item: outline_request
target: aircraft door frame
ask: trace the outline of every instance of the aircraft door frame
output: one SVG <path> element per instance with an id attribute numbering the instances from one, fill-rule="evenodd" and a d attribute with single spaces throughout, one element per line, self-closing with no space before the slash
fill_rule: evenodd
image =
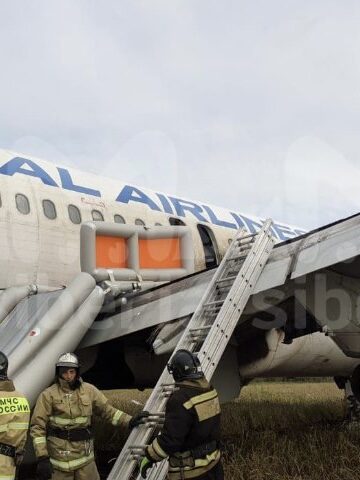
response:
<path id="1" fill-rule="evenodd" d="M 218 266 L 220 262 L 220 258 L 219 249 L 217 243 L 216 238 L 211 228 L 205 225 L 198 223 L 197 226 L 197 231 L 200 237 L 203 249 L 205 264 L 206 269 L 210 269 Z"/>

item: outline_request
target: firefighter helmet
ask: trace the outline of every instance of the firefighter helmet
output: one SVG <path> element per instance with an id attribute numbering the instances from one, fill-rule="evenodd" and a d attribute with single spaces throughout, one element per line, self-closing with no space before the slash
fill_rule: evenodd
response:
<path id="1" fill-rule="evenodd" d="M 188 350 L 180 349 L 174 355 L 167 366 L 169 373 L 172 374 L 175 381 L 180 381 L 186 379 L 198 379 L 203 377 L 204 375 L 202 371 L 200 362 L 197 356 Z"/>
<path id="2" fill-rule="evenodd" d="M 6 378 L 7 377 L 8 365 L 8 359 L 6 355 L 2 352 L 0 350 L 0 377 Z"/>
<path id="3" fill-rule="evenodd" d="M 56 364 L 56 375 L 60 374 L 59 373 L 59 369 L 62 367 L 67 368 L 74 368 L 79 372 L 80 367 L 78 357 L 74 354 L 69 352 L 61 355 L 58 360 Z"/>

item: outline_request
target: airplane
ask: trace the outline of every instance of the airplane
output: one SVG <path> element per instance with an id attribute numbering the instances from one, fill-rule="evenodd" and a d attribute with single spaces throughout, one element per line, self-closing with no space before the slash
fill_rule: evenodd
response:
<path id="1" fill-rule="evenodd" d="M 104 222 L 136 226 L 140 229 L 169 225 L 188 228 L 191 232 L 194 251 L 194 274 L 131 296 L 126 305 L 121 301 L 102 306 L 93 325 L 82 317 L 83 325 L 79 338 L 74 336 L 71 345 L 80 354 L 85 371 L 84 377 L 104 389 L 124 387 L 151 387 L 156 381 L 206 287 L 238 229 L 254 233 L 261 229 L 264 219 L 230 210 L 108 179 L 7 150 L 0 150 L 0 260 L 3 267 L 0 271 L 0 302 L 10 288 L 36 285 L 37 292 L 54 292 L 55 299 L 63 287 L 69 287 L 81 270 L 79 246 L 81 226 L 86 222 Z M 355 216 L 311 232 L 275 221 L 271 231 L 278 243 L 269 262 L 267 274 L 246 308 L 246 320 L 235 333 L 213 380 L 224 401 L 236 397 L 244 386 L 255 377 L 333 376 L 341 387 L 347 386 L 347 396 L 360 391 L 359 357 L 360 353 L 357 342 L 360 334 L 356 321 L 357 299 L 360 288 L 357 272 L 359 217 Z M 19 321 L 20 310 L 16 307 L 0 325 L 0 346 L 10 349 L 18 366 L 17 374 L 27 389 L 25 361 L 15 350 L 15 343 L 9 325 Z M 53 373 L 45 363 L 50 354 L 50 347 L 41 359 L 44 370 L 43 383 L 33 387 L 32 399 L 50 380 Z M 41 328 L 30 322 L 19 323 L 28 336 L 22 337 L 21 342 L 30 337 L 36 343 Z M 350 301 L 336 304 L 330 294 L 336 288 Z M 346 325 L 336 326 L 337 317 L 332 314 L 340 308 L 341 314 L 345 307 Z M 29 304 L 21 315 L 33 313 L 41 307 Z M 55 356 L 58 343 L 55 337 L 51 342 L 51 355 Z M 73 321 L 67 328 L 71 337 L 74 326 Z M 103 368 L 109 365 L 116 365 L 116 371 Z M 145 367 L 151 360 L 151 369 Z"/>
<path id="2" fill-rule="evenodd" d="M 195 253 L 195 271 L 213 267 L 219 263 L 236 231 L 240 228 L 245 228 L 251 232 L 257 231 L 262 223 L 261 219 L 171 195 L 167 195 L 99 176 L 63 167 L 56 167 L 53 163 L 14 153 L 0 150 L 0 194 L 1 198 L 0 217 L 0 261 L 4 267 L 0 273 L 0 288 L 29 283 L 37 283 L 55 287 L 68 284 L 80 269 L 79 236 L 81 223 L 87 221 L 105 221 L 148 226 L 167 225 L 186 225 L 192 230 Z M 304 230 L 277 223 L 273 227 L 273 236 L 281 242 L 302 234 Z"/>

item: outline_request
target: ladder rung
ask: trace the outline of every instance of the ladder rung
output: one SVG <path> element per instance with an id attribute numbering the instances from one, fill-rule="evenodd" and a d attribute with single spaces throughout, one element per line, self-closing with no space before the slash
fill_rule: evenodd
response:
<path id="1" fill-rule="evenodd" d="M 190 329 L 190 332 L 201 331 L 210 330 L 212 326 L 213 325 L 207 325 L 209 326 L 204 326 Z"/>
<path id="2" fill-rule="evenodd" d="M 214 315 L 214 314 L 218 315 L 219 312 L 222 307 L 222 305 L 214 305 L 216 306 L 211 306 L 205 309 L 204 310 L 203 315 Z"/>
<path id="3" fill-rule="evenodd" d="M 203 305 L 204 308 L 215 306 L 219 305 L 224 303 L 224 300 L 219 300 L 211 302 L 210 302 Z"/>
<path id="4" fill-rule="evenodd" d="M 256 234 L 247 234 L 247 235 L 239 237 L 237 240 L 237 241 L 241 241 L 247 239 L 252 238 L 252 239 L 256 237 L 258 235 Z"/>
<path id="5" fill-rule="evenodd" d="M 252 250 L 252 245 L 251 247 L 247 249 L 241 250 L 238 252 L 240 254 L 240 258 L 247 257 L 250 253 Z"/>
<path id="6" fill-rule="evenodd" d="M 233 266 L 230 268 L 232 268 L 228 273 L 232 275 L 230 276 L 234 276 L 236 277 L 239 273 L 240 270 L 235 270 Z"/>
<path id="7" fill-rule="evenodd" d="M 162 384 L 161 387 L 163 391 L 168 391 L 172 392 L 175 388 L 175 385 L 173 384 Z"/>
<path id="8" fill-rule="evenodd" d="M 232 276 L 231 276 L 217 280 L 216 282 L 217 284 L 222 283 L 228 281 L 232 281 L 236 279 L 236 275 Z"/>
<path id="9" fill-rule="evenodd" d="M 247 258 L 248 256 L 248 254 L 244 254 L 246 255 L 241 255 L 229 257 L 225 260 L 227 261 L 239 261 Z"/>
<path id="10" fill-rule="evenodd" d="M 129 445 L 129 450 L 133 451 L 131 452 L 136 452 L 136 451 L 140 452 L 144 452 L 144 451 L 146 447 L 142 445 L 131 445 L 130 447 Z"/>
<path id="11" fill-rule="evenodd" d="M 232 284 L 227 283 L 223 282 L 221 284 L 217 284 L 215 288 L 216 288 L 216 294 L 219 295 L 223 295 L 229 291 L 230 291 Z"/>
<path id="12" fill-rule="evenodd" d="M 164 419 L 164 416 L 156 415 L 151 415 L 142 421 L 144 421 L 144 423 L 142 424 L 147 425 L 148 423 L 157 422 Z"/>
<path id="13" fill-rule="evenodd" d="M 210 326 L 206 326 L 195 328 L 190 329 L 189 332 L 191 336 L 191 339 L 196 341 L 203 340 L 206 338 L 208 333 L 211 329 L 212 325 L 208 325 Z"/>
<path id="14" fill-rule="evenodd" d="M 239 244 L 237 248 L 238 251 L 245 250 L 252 250 L 250 249 L 254 246 L 253 245 L 252 243 L 245 243 L 243 244 Z"/>
<path id="15" fill-rule="evenodd" d="M 222 305 L 216 305 L 211 307 L 205 308 L 204 306 L 202 313 L 202 315 L 217 315 L 219 310 L 221 309 Z"/>
<path id="16" fill-rule="evenodd" d="M 198 343 L 202 342 L 206 340 L 207 336 L 206 334 L 199 334 L 197 335 L 195 337 L 195 335 L 191 337 L 191 340 L 194 342 Z"/>

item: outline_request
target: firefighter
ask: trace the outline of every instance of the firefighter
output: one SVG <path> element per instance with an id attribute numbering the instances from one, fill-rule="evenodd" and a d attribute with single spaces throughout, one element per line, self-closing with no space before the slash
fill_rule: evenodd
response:
<path id="1" fill-rule="evenodd" d="M 105 396 L 93 385 L 83 382 L 80 376 L 79 362 L 77 356 L 71 352 L 61 355 L 56 365 L 56 382 L 40 394 L 35 407 L 31 421 L 31 434 L 38 462 L 37 467 L 37 476 L 39 480 L 100 480 L 94 458 L 93 438 L 91 428 L 91 418 L 93 414 L 98 414 L 106 421 L 115 426 L 123 426 L 131 428 L 141 423 L 146 413 L 144 412 L 132 417 L 110 405 Z"/>
<path id="2" fill-rule="evenodd" d="M 169 457 L 168 480 L 194 479 L 199 480 L 224 480 L 219 447 L 220 435 L 220 406 L 216 390 L 206 381 L 197 356 L 186 350 L 178 350 L 173 357 L 168 365 L 168 370 L 175 380 L 175 389 L 167 402 L 164 425 L 161 432 L 147 448 L 145 454 L 140 463 L 140 472 L 142 477 L 146 478 L 148 469 L 152 467 L 154 463 L 159 462 Z"/>
<path id="3" fill-rule="evenodd" d="M 22 461 L 29 426 L 30 416 L 30 409 L 28 401 L 22 394 L 15 390 L 13 382 L 7 377 L 8 365 L 8 359 L 4 353 L 0 351 L 0 480 L 14 480 L 16 477 L 16 470 Z"/>

